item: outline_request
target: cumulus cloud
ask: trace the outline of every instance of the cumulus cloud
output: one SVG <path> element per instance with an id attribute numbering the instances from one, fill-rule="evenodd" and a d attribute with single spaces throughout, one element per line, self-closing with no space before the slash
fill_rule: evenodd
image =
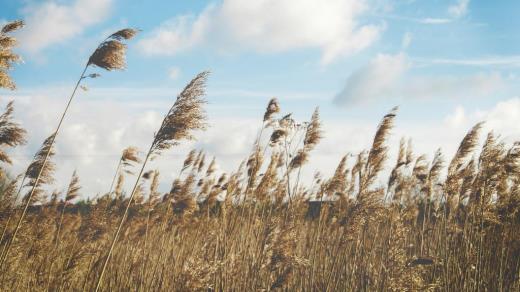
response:
<path id="1" fill-rule="evenodd" d="M 347 79 L 345 86 L 335 97 L 334 102 L 341 105 L 365 103 L 388 98 L 412 99 L 417 98 L 438 98 L 481 97 L 504 88 L 504 81 L 500 73 L 480 73 L 469 75 L 459 75 L 455 76 L 447 75 L 413 75 L 409 73 L 414 64 L 402 53 L 395 55 L 379 55 L 368 64 L 352 73 Z"/>
<path id="2" fill-rule="evenodd" d="M 448 12 L 450 15 L 451 16 L 455 18 L 459 18 L 464 16 L 466 15 L 468 11 L 468 7 L 470 2 L 470 0 L 456 0 L 458 1 L 454 4 L 448 7 Z"/>
<path id="3" fill-rule="evenodd" d="M 140 42 L 140 47 L 143 52 L 152 55 L 174 55 L 178 53 L 203 44 L 213 46 L 224 50 L 237 49 L 245 49 L 261 52 L 278 52 L 306 48 L 315 48 L 322 51 L 322 63 L 328 63 L 339 57 L 351 54 L 370 46 L 379 36 L 385 26 L 374 24 L 360 24 L 359 20 L 368 9 L 364 0 L 333 0 L 324 2 L 316 0 L 291 0 L 285 1 L 269 0 L 255 1 L 225 0 L 217 5 L 210 5 L 199 15 L 180 16 L 167 21 L 153 31 Z"/>
<path id="4" fill-rule="evenodd" d="M 88 27 L 104 20 L 108 15 L 113 0 L 77 0 L 68 4 L 63 4 L 60 2 L 50 0 L 43 2 L 31 2 L 23 8 L 21 12 L 27 25 L 24 29 L 20 31 L 19 38 L 21 48 L 33 53 L 36 53 L 56 43 L 61 43 L 69 39 L 79 35 Z"/>

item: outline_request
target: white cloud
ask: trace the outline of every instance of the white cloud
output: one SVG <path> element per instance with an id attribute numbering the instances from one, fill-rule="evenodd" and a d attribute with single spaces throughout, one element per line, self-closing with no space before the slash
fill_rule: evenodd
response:
<path id="1" fill-rule="evenodd" d="M 512 67 L 520 67 L 520 55 L 511 55 L 509 56 L 487 56 L 478 58 L 468 59 L 448 59 L 444 58 L 428 59 L 416 59 L 417 62 L 428 64 L 455 65 L 464 66 L 469 66 L 480 67 L 489 66 Z"/>
<path id="2" fill-rule="evenodd" d="M 488 111 L 479 111 L 474 114 L 476 118 L 481 118 L 487 121 L 487 127 L 494 130 L 505 138 L 511 141 L 520 141 L 519 132 L 518 127 L 514 126 L 520 124 L 520 98 L 516 97 L 511 99 L 499 102 L 494 108 Z"/>
<path id="3" fill-rule="evenodd" d="M 455 18 L 459 18 L 464 16 L 466 15 L 468 11 L 468 7 L 470 0 L 457 0 L 457 3 L 448 7 L 448 12 L 451 16 Z"/>
<path id="4" fill-rule="evenodd" d="M 440 76 L 416 75 L 408 74 L 412 65 L 411 61 L 403 53 L 396 55 L 379 55 L 367 65 L 352 73 L 347 80 L 345 86 L 340 93 L 335 96 L 335 103 L 343 105 L 349 104 L 364 103 L 387 98 L 402 98 L 406 99 L 419 98 L 447 98 L 470 97 L 480 97 L 485 96 L 504 87 L 504 81 L 502 77 L 499 73 L 480 73 L 471 75 L 455 76 Z"/>
<path id="5" fill-rule="evenodd" d="M 426 18 L 422 19 L 419 19 L 419 22 L 425 24 L 447 24 L 452 22 L 452 19 L 444 18 Z"/>
<path id="6" fill-rule="evenodd" d="M 89 26 L 93 25 L 102 21 L 108 16 L 111 6 L 112 0 L 76 0 L 72 3 L 68 4 L 62 4 L 59 2 L 50 0 L 44 2 L 30 3 L 21 10 L 26 26 L 19 34 L 20 47 L 32 53 L 36 53 L 56 43 L 60 43 L 79 35 Z"/>
<path id="7" fill-rule="evenodd" d="M 406 32 L 403 36 L 401 44 L 402 49 L 407 49 L 410 45 L 412 41 L 413 37 L 413 36 L 410 32 Z"/>
<path id="8" fill-rule="evenodd" d="M 339 104 L 356 103 L 360 103 L 379 98 L 382 95 L 394 89 L 395 85 L 411 65 L 404 54 L 392 55 L 384 55 L 380 54 L 367 65 L 357 70 L 347 79 L 345 87 L 335 98 L 335 102 Z"/>
<path id="9" fill-rule="evenodd" d="M 180 76 L 181 72 L 180 68 L 178 67 L 170 67 L 168 71 L 168 77 L 173 80 L 175 80 Z"/>
<path id="10" fill-rule="evenodd" d="M 232 50 L 248 49 L 259 52 L 278 52 L 306 48 L 316 48 L 322 51 L 322 62 L 326 64 L 341 56 L 349 55 L 370 46 L 379 36 L 384 27 L 383 25 L 367 24 L 361 25 L 357 22 L 367 9 L 364 0 L 333 0 L 324 2 L 316 0 L 289 0 L 285 1 L 269 0 L 256 1 L 224 0 L 221 4 L 214 6 L 208 6 L 199 16 L 181 16 L 168 21 L 156 29 L 147 37 L 140 41 L 140 47 L 144 53 L 155 55 L 174 55 L 182 51 L 205 44 L 227 51 Z"/>
<path id="11" fill-rule="evenodd" d="M 149 37 L 141 40 L 139 43 L 141 50 L 150 55 L 163 55 L 170 56 L 189 49 L 202 43 L 209 27 L 208 23 L 209 19 L 208 13 L 213 9 L 208 7 L 202 14 L 197 17 L 189 15 L 181 16 L 167 21 L 153 31 Z"/>
<path id="12" fill-rule="evenodd" d="M 460 128 L 463 125 L 465 125 L 467 117 L 466 114 L 464 107 L 460 106 L 457 106 L 454 112 L 446 117 L 444 120 L 450 127 Z"/>

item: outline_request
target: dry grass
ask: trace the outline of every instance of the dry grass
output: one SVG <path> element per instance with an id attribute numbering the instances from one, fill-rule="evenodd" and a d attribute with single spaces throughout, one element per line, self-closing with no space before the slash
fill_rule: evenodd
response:
<path id="1" fill-rule="evenodd" d="M 1 168 L 0 211 L 1 240 L 0 291 L 34 290 L 57 291 L 65 290 L 142 291 L 245 291 L 268 290 L 307 291 L 412 291 L 422 290 L 467 291 L 520 291 L 520 143 L 506 144 L 489 132 L 482 146 L 479 139 L 482 123 L 473 127 L 463 139 L 457 152 L 445 169 L 445 161 L 439 149 L 429 162 L 427 155 L 415 155 L 411 142 L 401 141 L 398 156 L 388 178 L 383 177 L 391 147 L 387 144 L 398 109 L 386 114 L 377 128 L 370 148 L 354 155 L 348 154 L 342 158 L 329 179 L 317 173 L 312 182 L 302 183 L 300 175 L 306 161 L 323 136 L 318 108 L 308 122 L 299 123 L 289 115 L 277 117 L 281 110 L 277 99 L 271 99 L 262 118 L 262 126 L 250 154 L 235 172 L 219 173 L 215 167 L 217 158 L 208 159 L 202 150 L 188 152 L 169 193 L 158 194 L 159 171 L 146 169 L 147 162 L 185 140 L 194 139 L 197 130 L 206 129 L 205 84 L 208 73 L 204 72 L 195 77 L 178 96 L 152 140 L 150 148 L 144 155 L 132 147 L 126 148 L 118 162 L 111 187 L 105 195 L 94 201 L 77 201 L 81 187 L 79 176 L 74 171 L 67 192 L 47 194 L 42 185 L 53 183 L 53 145 L 60 126 L 44 143 L 25 173 L 16 179 L 10 180 Z M 125 68 L 123 40 L 134 37 L 136 30 L 126 29 L 109 36 L 92 54 L 78 82 L 99 75 L 85 73 L 90 64 L 108 70 Z M 11 102 L 0 117 L 0 147 L 16 147 L 25 141 L 25 130 L 12 120 L 14 107 Z M 134 175 L 135 186 L 124 197 L 123 180 Z M 2 37 L 22 24 L 15 23 L 2 29 Z M 9 163 L 9 155 L 0 148 L 0 160 Z M 19 194 L 27 194 L 21 204 L 18 199 Z"/>

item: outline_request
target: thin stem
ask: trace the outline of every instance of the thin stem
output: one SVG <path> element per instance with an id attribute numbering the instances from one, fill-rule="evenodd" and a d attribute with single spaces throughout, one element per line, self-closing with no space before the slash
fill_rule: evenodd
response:
<path id="1" fill-rule="evenodd" d="M 128 202 L 123 215 L 113 238 L 111 244 L 108 254 L 104 262 L 102 270 L 97 282 L 95 292 L 99 291 L 100 286 L 105 272 L 116 243 L 118 239 L 124 223 L 127 217 L 128 213 L 130 207 L 136 192 L 135 192 L 138 186 L 141 177 L 152 152 L 153 146 L 154 148 L 155 143 L 152 143 L 145 159 L 143 163 L 140 171 L 137 177 L 137 179 L 132 190 L 131 195 Z"/>
<path id="2" fill-rule="evenodd" d="M 13 202 L 13 207 L 10 213 L 5 225 L 3 229 L 2 235 L 0 238 L 0 244 L 2 243 L 7 232 L 7 227 L 8 229 L 11 220 L 13 216 L 16 212 L 16 203 L 17 201 L 22 188 L 23 188 L 24 183 L 27 176 L 27 173 L 23 178 L 20 185 L 19 189 L 15 198 Z M 7 243 L 2 250 L 1 254 L 0 252 L 0 258 L 4 253 L 5 249 L 7 245 Z"/>
<path id="3" fill-rule="evenodd" d="M 121 157 L 118 163 L 118 165 L 116 169 L 115 175 L 114 176 L 109 190 L 108 195 L 110 198 L 113 188 L 114 184 L 116 180 L 118 174 L 119 174 L 122 162 L 122 157 Z"/>

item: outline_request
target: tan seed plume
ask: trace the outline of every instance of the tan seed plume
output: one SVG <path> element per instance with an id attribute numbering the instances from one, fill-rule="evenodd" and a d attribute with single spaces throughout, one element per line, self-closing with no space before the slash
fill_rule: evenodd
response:
<path id="1" fill-rule="evenodd" d="M 0 32 L 0 88 L 5 88 L 13 90 L 17 87 L 11 77 L 9 76 L 8 71 L 12 68 L 13 64 L 21 61 L 20 55 L 15 54 L 12 50 L 17 43 L 15 38 L 8 35 L 8 34 L 17 30 L 25 26 L 23 21 L 18 20 L 6 24 L 2 28 Z"/>

